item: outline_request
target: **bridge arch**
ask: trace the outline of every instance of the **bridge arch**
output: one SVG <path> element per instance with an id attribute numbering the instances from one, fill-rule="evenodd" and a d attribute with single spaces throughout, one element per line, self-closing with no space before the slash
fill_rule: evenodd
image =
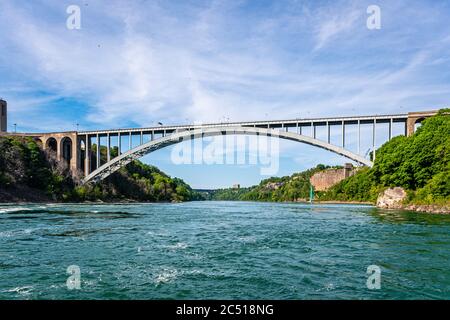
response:
<path id="1" fill-rule="evenodd" d="M 279 131 L 267 128 L 249 127 L 237 126 L 239 127 L 212 127 L 176 132 L 172 134 L 143 144 L 122 154 L 101 166 L 92 172 L 84 178 L 83 183 L 95 183 L 100 181 L 107 177 L 111 174 L 132 161 L 150 153 L 171 145 L 179 143 L 183 141 L 187 138 L 199 138 L 211 136 L 217 136 L 226 134 L 243 135 L 264 135 L 303 143 L 321 148 L 333 152 L 350 159 L 360 164 L 371 167 L 374 164 L 369 160 L 359 155 L 345 149 L 311 137 L 291 132 Z"/>
<path id="2" fill-rule="evenodd" d="M 52 137 L 51 137 L 47 139 L 45 143 L 45 149 L 49 151 L 55 152 L 56 154 L 58 147 L 58 143 L 56 139 Z"/>
<path id="3" fill-rule="evenodd" d="M 422 122 L 427 118 L 423 117 L 419 117 L 421 118 L 417 118 L 414 122 L 414 132 L 416 132 L 418 128 L 422 125 Z"/>
<path id="4" fill-rule="evenodd" d="M 71 138 L 66 136 L 67 137 L 63 137 L 60 142 L 61 149 L 61 160 L 63 160 L 69 167 L 72 157 L 72 145 L 73 143 Z"/>

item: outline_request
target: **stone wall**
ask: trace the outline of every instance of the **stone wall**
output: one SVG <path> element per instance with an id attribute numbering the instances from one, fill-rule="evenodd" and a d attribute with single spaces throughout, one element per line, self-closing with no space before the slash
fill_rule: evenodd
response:
<path id="1" fill-rule="evenodd" d="M 310 179 L 310 181 L 313 186 L 315 191 L 325 191 L 327 190 L 344 179 L 352 175 L 356 172 L 356 168 L 355 168 L 350 164 L 345 164 L 344 168 L 336 169 L 328 169 L 315 173 Z"/>

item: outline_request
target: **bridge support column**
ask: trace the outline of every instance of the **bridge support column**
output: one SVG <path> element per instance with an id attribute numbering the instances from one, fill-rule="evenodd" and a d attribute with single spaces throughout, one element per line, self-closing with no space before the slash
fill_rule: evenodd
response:
<path id="1" fill-rule="evenodd" d="M 110 139 L 110 135 L 108 132 L 107 137 L 107 161 L 108 163 L 111 159 L 111 154 L 110 150 L 111 144 Z"/>
<path id="2" fill-rule="evenodd" d="M 72 152 L 70 162 L 70 170 L 73 172 L 71 173 L 76 173 L 80 167 L 79 162 L 79 147 L 78 138 L 77 134 L 74 134 L 72 140 Z"/>
<path id="3" fill-rule="evenodd" d="M 91 148 L 89 135 L 86 135 L 85 146 L 85 176 L 88 176 L 90 172 L 91 161 L 91 157 L 90 152 L 91 154 Z"/>
<path id="4" fill-rule="evenodd" d="M 415 117 L 408 117 L 406 125 L 406 135 L 409 136 L 413 135 L 415 131 L 415 125 L 417 120 L 419 120 L 419 118 Z"/>
<path id="5" fill-rule="evenodd" d="M 121 154 L 121 135 L 119 131 L 118 133 L 118 156 L 122 155 Z"/>
<path id="6" fill-rule="evenodd" d="M 360 155 L 361 139 L 360 123 L 360 120 L 358 120 L 358 144 L 357 149 L 358 147 L 357 151 L 358 150 L 357 154 Z"/>
<path id="7" fill-rule="evenodd" d="M 372 161 L 374 162 L 375 161 L 375 157 L 376 149 L 375 151 L 376 145 L 376 119 L 374 119 L 373 124 L 373 136 L 372 143 L 373 157 Z"/>
<path id="8" fill-rule="evenodd" d="M 76 160 L 77 170 L 83 174 L 84 174 L 83 169 L 83 165 L 84 159 L 82 153 L 82 148 L 81 148 L 83 141 L 83 137 L 77 135 L 76 147 L 77 149 L 77 155 Z"/>
<path id="9" fill-rule="evenodd" d="M 129 137 L 129 150 L 133 149 L 132 148 L 132 133 L 130 130 Z"/>
<path id="10" fill-rule="evenodd" d="M 330 143 L 331 137 L 330 130 L 331 132 L 330 128 L 330 125 L 328 121 L 327 121 L 326 125 L 327 135 L 327 142 Z"/>
<path id="11" fill-rule="evenodd" d="M 96 168 L 97 170 L 100 166 L 100 154 L 101 156 L 100 149 L 100 137 L 98 133 L 96 136 L 97 149 L 96 152 Z"/>
<path id="12" fill-rule="evenodd" d="M 62 151 L 61 138 L 58 138 L 56 139 L 57 143 L 57 148 L 56 152 L 57 160 L 58 162 L 62 160 Z"/>
<path id="13" fill-rule="evenodd" d="M 342 121 L 342 147 L 345 148 L 345 123 L 346 122 Z"/>
<path id="14" fill-rule="evenodd" d="M 388 140 L 389 142 L 392 138 L 393 132 L 393 119 L 391 118 L 389 122 L 389 136 Z"/>

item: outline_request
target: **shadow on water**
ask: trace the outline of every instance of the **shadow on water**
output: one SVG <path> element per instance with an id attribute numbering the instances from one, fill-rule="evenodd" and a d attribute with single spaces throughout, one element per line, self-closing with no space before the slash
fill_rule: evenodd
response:
<path id="1" fill-rule="evenodd" d="M 92 235 L 99 233 L 107 233 L 112 231 L 112 229 L 110 228 L 105 228 L 101 229 L 89 229 L 87 230 L 83 229 L 75 230 L 71 230 L 59 233 L 51 233 L 45 234 L 46 236 L 61 237 L 80 237 Z"/>
<path id="2" fill-rule="evenodd" d="M 8 219 L 28 219 L 39 218 L 39 214 L 60 215 L 69 217 L 73 217 L 104 218 L 114 219 L 119 218 L 126 218 L 135 217 L 137 214 L 123 211 L 112 211 L 90 210 L 83 211 L 79 210 L 62 210 L 47 208 L 39 208 L 35 209 L 23 209 L 11 210 L 3 212 L 6 216 L 3 218 Z"/>
<path id="3" fill-rule="evenodd" d="M 440 225 L 450 224 L 450 215 L 440 214 L 423 213 L 419 212 L 402 210 L 386 210 L 374 208 L 368 211 L 368 214 L 380 222 L 387 223 L 395 223 L 400 224 L 404 223 L 415 224 Z"/>

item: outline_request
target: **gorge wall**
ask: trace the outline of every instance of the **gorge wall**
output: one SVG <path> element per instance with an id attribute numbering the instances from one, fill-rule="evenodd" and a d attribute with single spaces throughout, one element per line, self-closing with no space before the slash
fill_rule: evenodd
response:
<path id="1" fill-rule="evenodd" d="M 338 168 L 326 169 L 322 171 L 318 172 L 311 176 L 310 181 L 316 191 L 325 191 L 346 178 L 355 174 L 356 168 L 351 164 L 347 163 L 343 168 Z"/>

